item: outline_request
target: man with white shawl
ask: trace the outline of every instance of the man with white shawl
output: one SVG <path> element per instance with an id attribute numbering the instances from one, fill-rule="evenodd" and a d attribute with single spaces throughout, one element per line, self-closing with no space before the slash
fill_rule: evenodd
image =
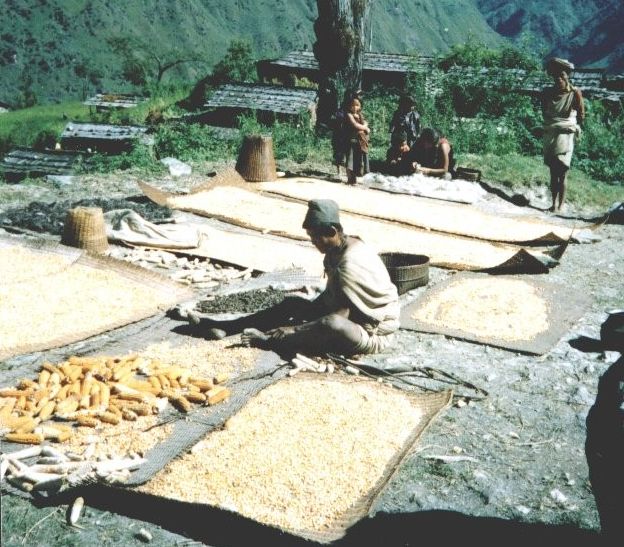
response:
<path id="1" fill-rule="evenodd" d="M 553 58 L 546 63 L 546 71 L 553 79 L 554 83 L 552 87 L 545 88 L 542 94 L 542 109 L 544 120 L 543 152 L 545 164 L 549 166 L 552 201 L 551 211 L 560 210 L 564 203 L 566 190 L 566 177 L 569 169 L 574 148 L 574 138 L 580 135 L 581 130 L 580 126 L 584 118 L 584 107 L 581 92 L 570 84 L 569 75 L 574 68 L 573 64 L 563 59 Z"/>
<path id="2" fill-rule="evenodd" d="M 393 341 L 393 334 L 399 327 L 399 306 L 397 289 L 390 279 L 387 269 L 376 252 L 358 237 L 345 235 L 340 221 L 338 205 L 333 200 L 319 199 L 310 201 L 303 225 L 316 248 L 325 255 L 324 264 L 327 281 L 326 289 L 313 301 L 295 297 L 287 298 L 280 304 L 246 317 L 231 321 L 212 321 L 204 318 L 195 320 L 199 334 L 211 338 L 219 338 L 242 331 L 243 344 L 291 353 L 296 352 L 315 354 L 333 352 L 345 355 L 378 353 L 386 349 Z"/>

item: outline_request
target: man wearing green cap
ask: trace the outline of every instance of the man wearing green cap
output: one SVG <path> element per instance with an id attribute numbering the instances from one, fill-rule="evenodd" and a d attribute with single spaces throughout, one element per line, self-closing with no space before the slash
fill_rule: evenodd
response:
<path id="1" fill-rule="evenodd" d="M 362 353 L 376 353 L 382 351 L 392 343 L 394 333 L 399 327 L 399 307 L 397 289 L 392 283 L 386 268 L 376 252 L 357 237 L 345 235 L 340 221 L 338 204 L 331 200 L 310 200 L 303 226 L 315 247 L 324 255 L 324 266 L 327 277 L 326 289 L 316 300 L 310 301 L 300 298 L 287 298 L 280 304 L 239 320 L 217 322 L 204 319 L 198 320 L 198 327 L 203 335 L 214 338 L 242 332 L 243 343 L 247 345 L 292 352 L 298 351 L 313 354 L 332 352 L 348 355 Z"/>

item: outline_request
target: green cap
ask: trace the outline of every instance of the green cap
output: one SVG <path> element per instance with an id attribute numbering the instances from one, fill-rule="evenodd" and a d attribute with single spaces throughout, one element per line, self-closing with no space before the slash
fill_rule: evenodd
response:
<path id="1" fill-rule="evenodd" d="M 303 229 L 312 229 L 340 224 L 339 213 L 339 206 L 335 201 L 327 199 L 317 199 L 308 201 L 308 210 L 303 223 Z"/>

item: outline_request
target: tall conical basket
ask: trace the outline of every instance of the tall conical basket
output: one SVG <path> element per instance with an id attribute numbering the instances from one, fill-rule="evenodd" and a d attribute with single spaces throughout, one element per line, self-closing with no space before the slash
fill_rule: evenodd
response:
<path id="1" fill-rule="evenodd" d="M 254 135 L 246 135 L 243 140 L 236 165 L 236 169 L 247 182 L 260 182 L 276 180 L 277 176 L 276 168 L 273 150 L 273 142 L 271 136 Z"/>
<path id="2" fill-rule="evenodd" d="M 77 207 L 68 211 L 66 216 L 63 234 L 61 241 L 63 244 L 87 250 L 94 253 L 104 253 L 108 248 L 108 243 L 103 213 L 102 209 L 97 207 Z"/>

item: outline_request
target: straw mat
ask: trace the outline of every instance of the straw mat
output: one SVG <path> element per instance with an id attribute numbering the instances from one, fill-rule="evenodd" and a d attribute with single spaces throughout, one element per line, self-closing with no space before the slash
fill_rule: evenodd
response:
<path id="1" fill-rule="evenodd" d="M 518 254 L 521 249 L 515 246 L 476 240 L 438 233 L 351 214 L 346 212 L 340 217 L 346 233 L 359 236 L 379 252 L 402 252 L 428 255 L 433 266 L 467 270 L 492 269 L 509 261 Z M 170 207 L 218 219 L 232 224 L 294 239 L 308 240 L 301 224 L 308 209 L 305 204 L 264 196 L 237 186 L 216 186 L 208 190 L 176 197 L 142 183 L 141 188 L 150 199 Z M 536 263 L 543 271 L 557 262 L 539 250 L 525 253 L 519 271 L 529 264 L 534 268 Z"/>
<path id="2" fill-rule="evenodd" d="M 419 394 L 397 390 L 373 381 L 339 375 L 327 376 L 301 374 L 297 377 L 285 379 L 263 389 L 226 423 L 223 429 L 209 434 L 185 455 L 171 462 L 139 490 L 167 501 L 175 500 L 190 507 L 203 506 L 209 509 L 220 508 L 296 536 L 325 543 L 341 538 L 348 527 L 367 515 L 373 503 L 430 423 L 451 401 L 452 393 Z M 305 409 L 301 408 L 300 399 L 305 399 Z"/>
<path id="3" fill-rule="evenodd" d="M 438 201 L 420 197 L 399 195 L 376 190 L 349 186 L 311 178 L 293 178 L 272 182 L 264 182 L 257 185 L 263 191 L 305 201 L 318 198 L 332 199 L 338 203 L 341 210 L 381 219 L 390 220 L 437 231 L 492 241 L 519 243 L 535 242 L 546 243 L 561 243 L 568 240 L 573 232 L 573 228 L 564 227 L 535 218 L 490 213 L 481 211 L 475 206 Z"/>
<path id="4" fill-rule="evenodd" d="M 0 258 L 3 280 L 0 290 L 0 360 L 13 356 L 60 346 L 151 316 L 191 296 L 187 290 L 165 277 L 115 259 L 91 255 L 56 244 L 35 243 L 31 245 L 3 237 L 0 241 Z"/>
<path id="5" fill-rule="evenodd" d="M 415 301 L 402 308 L 401 315 L 401 327 L 406 329 L 440 334 L 530 354 L 542 354 L 549 351 L 588 308 L 589 300 L 574 289 L 524 276 L 491 276 L 480 274 L 463 273 L 452 277 L 430 289 Z"/>

